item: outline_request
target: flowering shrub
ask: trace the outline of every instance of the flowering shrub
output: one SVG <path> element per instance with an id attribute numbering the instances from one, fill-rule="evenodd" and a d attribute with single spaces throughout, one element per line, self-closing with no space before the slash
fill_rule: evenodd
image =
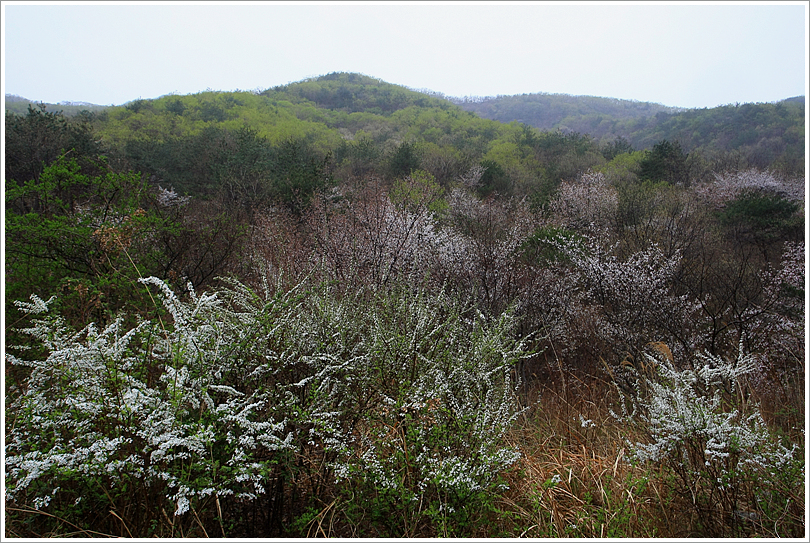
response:
<path id="1" fill-rule="evenodd" d="M 475 297 L 480 308 L 486 313 L 496 315 L 505 309 L 518 298 L 533 296 L 531 271 L 520 260 L 521 248 L 531 234 L 536 222 L 525 200 L 511 199 L 498 202 L 492 198 L 481 199 L 471 191 L 461 188 L 455 188 L 449 193 L 446 220 L 436 244 L 438 253 L 437 273 L 447 279 L 452 286 Z"/>
<path id="2" fill-rule="evenodd" d="M 769 360 L 768 367 L 778 367 L 777 361 L 800 361 L 804 359 L 805 325 L 804 321 L 805 243 L 788 243 L 784 247 L 781 264 L 778 268 L 769 266 L 760 272 L 763 289 L 760 303 L 751 305 L 742 314 L 741 320 L 751 323 L 748 340 L 751 350 L 755 350 L 763 360 Z"/>
<path id="3" fill-rule="evenodd" d="M 659 346 L 657 356 L 647 355 L 647 362 L 656 370 L 638 377 L 635 393 L 623 397 L 632 407 L 631 413 L 623 403 L 625 422 L 640 425 L 649 438 L 643 442 L 629 443 L 632 460 L 663 464 L 674 474 L 680 491 L 692 504 L 705 533 L 717 535 L 740 535 L 753 529 L 742 520 L 779 525 L 775 531 L 803 529 L 803 518 L 794 515 L 796 504 L 785 503 L 781 518 L 769 518 L 773 513 L 772 504 L 777 495 L 783 497 L 797 491 L 804 481 L 803 455 L 796 444 L 789 448 L 776 440 L 765 424 L 756 403 L 750 397 L 744 377 L 756 369 L 756 359 L 743 353 L 741 345 L 737 359 L 729 360 L 708 354 L 700 356 L 694 368 L 676 370 L 670 353 Z M 786 473 L 791 474 L 786 480 L 781 477 Z"/>
<path id="4" fill-rule="evenodd" d="M 364 185 L 344 186 L 333 193 L 316 199 L 307 220 L 307 228 L 313 237 L 315 258 L 327 269 L 329 275 L 349 285 L 372 283 L 379 285 L 391 284 L 395 280 L 421 279 L 432 258 L 432 250 L 437 234 L 433 217 L 442 210 L 441 189 L 429 173 L 416 171 L 386 192 L 379 179 L 372 179 Z"/>
<path id="5" fill-rule="evenodd" d="M 587 299 L 592 304 L 599 304 L 602 324 L 597 331 L 599 338 L 614 346 L 614 350 L 620 358 L 625 353 L 637 353 L 650 341 L 666 340 L 676 352 L 690 351 L 693 347 L 697 331 L 689 329 L 698 306 L 687 296 L 675 294 L 671 287 L 671 279 L 678 273 L 680 266 L 680 255 L 677 251 L 670 257 L 664 255 L 657 245 L 653 244 L 644 249 L 632 253 L 625 258 L 617 256 L 618 244 L 605 247 L 595 236 L 575 240 L 561 237 L 555 240 L 559 247 L 569 258 Z"/>
<path id="6" fill-rule="evenodd" d="M 696 187 L 696 192 L 703 197 L 712 205 L 717 208 L 725 207 L 728 203 L 746 193 L 760 193 L 777 195 L 793 202 L 803 202 L 805 193 L 805 182 L 802 178 L 788 179 L 771 172 L 750 169 L 738 171 L 719 173 L 714 173 L 715 181 Z"/>
<path id="7" fill-rule="evenodd" d="M 189 285 L 189 301 L 181 301 L 165 283 L 152 277 L 141 281 L 154 288 L 171 320 L 144 321 L 126 330 L 122 318 L 100 331 L 92 323 L 76 333 L 49 310 L 55 299 L 34 298 L 17 306 L 34 320 L 26 332 L 43 355 L 21 346 L 5 356 L 8 364 L 29 369 L 28 377 L 11 386 L 7 399 L 6 458 L 6 502 L 57 512 L 77 524 L 83 511 L 112 511 L 105 521 L 123 523 L 122 533 L 154 535 L 159 521 L 186 531 L 202 518 L 223 530 L 221 510 L 271 494 L 274 500 L 288 500 L 284 485 L 309 485 L 307 493 L 336 475 L 365 493 L 394 492 L 369 504 L 397 509 L 402 495 L 419 496 L 415 516 L 436 522 L 457 510 L 472 515 L 466 500 L 495 488 L 498 472 L 516 460 L 517 454 L 499 442 L 518 414 L 512 368 L 523 355 L 523 343 L 511 339 L 512 319 L 507 313 L 492 324 L 450 298 L 417 293 L 334 295 L 327 286 L 304 292 L 303 287 L 261 295 L 236 282 L 213 294 L 196 294 Z M 406 534 L 410 516 L 388 516 L 388 531 Z"/>
<path id="8" fill-rule="evenodd" d="M 509 338 L 513 320 L 507 313 L 490 325 L 479 312 L 467 310 L 441 296 L 437 298 L 403 293 L 400 297 L 390 298 L 366 318 L 362 342 L 350 372 L 353 378 L 342 381 L 348 389 L 340 395 L 373 407 L 360 413 L 352 428 L 352 441 L 342 451 L 335 465 L 339 479 L 353 479 L 362 502 L 371 504 L 367 509 L 380 535 L 413 536 L 416 525 L 429 521 L 439 527 L 473 521 L 482 500 L 498 487 L 497 474 L 517 460 L 519 453 L 501 445 L 503 434 L 511 427 L 519 413 L 515 396 L 517 385 L 510 373 L 523 355 L 524 345 Z"/>
<path id="9" fill-rule="evenodd" d="M 30 376 L 10 398 L 9 413 L 15 413 L 6 441 L 7 499 L 32 503 L 36 508 L 45 507 L 60 490 L 78 501 L 103 491 L 111 502 L 101 507 L 116 509 L 133 492 L 144 492 L 142 506 L 156 508 L 141 515 L 156 514 L 168 501 L 175 515 L 184 515 L 192 506 L 225 496 L 252 498 L 264 491 L 264 479 L 278 460 L 277 452 L 291 449 L 293 442 L 283 403 L 274 403 L 273 392 L 240 385 L 228 378 L 234 371 L 233 348 L 246 340 L 240 335 L 249 332 L 252 324 L 227 313 L 216 295 L 195 295 L 192 289 L 190 302 L 181 302 L 165 284 L 151 277 L 143 282 L 159 286 L 163 304 L 172 317 L 173 326 L 167 330 L 147 320 L 126 331 L 120 318 L 101 331 L 91 323 L 78 333 L 68 329 L 60 318 L 48 314 L 48 304 L 37 297 L 19 307 L 37 318 L 26 332 L 39 341 L 48 355 L 42 359 L 23 359 L 7 353 L 7 363 L 30 367 Z"/>
<path id="10" fill-rule="evenodd" d="M 569 181 L 561 183 L 557 197 L 549 204 L 549 209 L 554 215 L 556 220 L 560 221 L 565 227 L 577 230 L 593 229 L 595 231 L 608 231 L 614 227 L 618 208 L 618 197 L 616 189 L 607 182 L 604 174 L 589 171 L 583 174 L 575 181 Z"/>

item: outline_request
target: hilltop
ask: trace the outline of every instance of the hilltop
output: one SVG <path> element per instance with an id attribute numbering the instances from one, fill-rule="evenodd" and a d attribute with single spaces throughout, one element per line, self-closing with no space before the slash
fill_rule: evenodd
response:
<path id="1" fill-rule="evenodd" d="M 55 112 L 60 111 L 66 116 L 74 116 L 78 114 L 82 111 L 87 111 L 96 112 L 104 110 L 111 106 L 100 105 L 82 101 L 62 101 L 57 104 L 34 101 L 24 97 L 10 94 L 5 94 L 5 111 L 23 116 L 27 111 L 29 106 L 34 107 L 44 106 L 47 111 Z"/>
<path id="2" fill-rule="evenodd" d="M 286 127 L 287 135 L 307 133 L 316 140 L 323 138 L 321 147 L 332 147 L 342 138 L 352 139 L 359 132 L 377 139 L 414 140 L 426 139 L 438 143 L 428 134 L 437 128 L 418 121 L 404 127 L 405 110 L 415 117 L 468 113 L 504 124 L 517 122 L 540 130 L 585 135 L 603 146 L 616 141 L 625 141 L 635 149 L 649 149 L 661 140 L 677 140 L 685 152 L 699 151 L 707 155 L 737 151 L 752 159 L 758 168 L 780 163 L 794 169 L 803 163 L 805 97 L 791 97 L 776 103 L 738 104 L 698 109 L 676 108 L 654 103 L 603 97 L 539 93 L 507 96 L 455 98 L 424 90 L 416 90 L 357 73 L 332 73 L 297 82 L 270 88 L 261 93 L 233 92 L 206 92 L 183 96 L 169 95 L 153 100 L 135 100 L 121 106 L 104 106 L 81 102 L 62 102 L 58 104 L 42 104 L 47 111 L 60 112 L 69 117 L 84 111 L 92 113 L 150 110 L 160 112 L 168 102 L 184 109 L 185 102 L 205 102 L 195 118 L 207 123 L 221 123 L 238 117 L 261 133 L 272 137 L 270 125 L 278 125 L 280 120 L 267 118 L 265 105 L 270 103 L 275 114 L 289 113 L 298 120 Z M 15 95 L 6 95 L 6 111 L 22 115 L 36 102 Z M 188 117 L 194 106 L 188 111 L 179 111 L 181 117 Z M 326 136 L 323 125 L 336 133 Z M 112 118 L 119 119 L 126 115 L 114 113 Z M 238 95 L 240 103 L 233 102 Z"/>

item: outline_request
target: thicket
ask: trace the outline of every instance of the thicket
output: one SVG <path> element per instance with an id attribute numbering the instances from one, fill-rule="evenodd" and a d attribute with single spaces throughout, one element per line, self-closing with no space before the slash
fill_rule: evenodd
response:
<path id="1" fill-rule="evenodd" d="M 365 127 L 335 146 L 300 127 L 279 133 L 223 124 L 238 111 L 241 95 L 171 97 L 110 112 L 112 124 L 33 111 L 8 118 L 6 202 L 5 512 L 7 536 L 266 536 L 737 537 L 805 536 L 804 181 L 766 169 L 712 170 L 700 156 L 668 141 L 641 152 L 622 142 L 600 147 L 587 136 L 471 122 L 449 110 L 352 111 L 340 84 L 299 88 L 301 105 L 316 98 L 342 111 L 306 108 L 306 115 L 360 116 Z M 157 127 L 170 114 L 201 129 L 138 139 L 106 136 L 119 120 Z M 48 154 L 26 155 L 24 141 L 35 134 Z M 386 105 L 385 95 L 366 88 L 361 100 Z M 370 126 L 385 117 L 410 120 L 404 125 Z"/>

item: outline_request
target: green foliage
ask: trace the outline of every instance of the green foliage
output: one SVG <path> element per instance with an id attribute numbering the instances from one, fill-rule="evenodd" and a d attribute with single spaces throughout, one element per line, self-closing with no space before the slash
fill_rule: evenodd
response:
<path id="1" fill-rule="evenodd" d="M 507 123 L 518 120 L 541 130 L 559 130 L 589 134 L 595 139 L 608 142 L 623 138 L 637 149 L 648 149 L 661 140 L 678 141 L 689 154 L 696 152 L 709 156 L 736 155 L 737 167 L 764 169 L 775 165 L 786 175 L 804 175 L 804 96 L 775 103 L 738 104 L 699 109 L 679 109 L 651 103 L 593 97 L 546 94 L 520 95 L 461 100 L 453 100 L 456 104 L 485 118 Z M 615 150 L 609 144 L 603 150 L 608 161 Z"/>
<path id="2" fill-rule="evenodd" d="M 485 197 L 493 193 L 501 195 L 508 195 L 511 191 L 511 182 L 504 169 L 495 160 L 484 159 L 479 163 L 484 170 L 477 190 L 480 196 Z"/>
<path id="3" fill-rule="evenodd" d="M 418 148 L 414 143 L 407 141 L 402 142 L 393 150 L 388 159 L 388 175 L 392 178 L 401 178 L 409 175 L 415 170 L 419 169 L 421 164 L 421 160 Z"/>
<path id="4" fill-rule="evenodd" d="M 332 185 L 331 155 L 321 155 L 307 141 L 291 138 L 274 143 L 254 129 L 247 127 L 232 130 L 210 126 L 198 134 L 159 142 L 147 140 L 135 140 L 128 142 L 125 150 L 133 167 L 155 176 L 160 184 L 171 187 L 183 193 L 207 197 L 223 194 L 234 203 L 248 208 L 276 201 L 299 211 L 307 204 L 312 193 Z"/>
<path id="5" fill-rule="evenodd" d="M 521 248 L 524 258 L 530 262 L 545 265 L 556 262 L 570 262 L 570 257 L 567 251 L 562 248 L 567 247 L 579 250 L 584 250 L 584 238 L 580 235 L 563 227 L 544 226 L 537 229 L 523 244 Z"/>
<path id="6" fill-rule="evenodd" d="M 652 103 L 588 96 L 575 96 L 562 94 L 535 93 L 510 96 L 503 96 L 463 100 L 455 99 L 456 104 L 483 117 L 507 123 L 517 119 L 540 130 L 553 130 L 565 126 L 569 129 L 602 137 L 614 125 L 637 119 L 645 119 L 661 112 L 673 113 L 678 109 Z"/>
<path id="7" fill-rule="evenodd" d="M 665 182 L 671 184 L 689 184 L 686 162 L 687 156 L 683 151 L 678 141 L 670 142 L 665 139 L 653 146 L 651 150 L 647 152 L 639 164 L 639 177 L 640 181 Z"/>
<path id="8" fill-rule="evenodd" d="M 127 256 L 128 251 L 139 252 L 163 226 L 163 221 L 153 213 L 146 211 L 148 196 L 147 186 L 137 173 L 93 175 L 82 174 L 77 159 L 63 156 L 45 169 L 39 177 L 15 186 L 8 186 L 6 192 L 6 275 L 7 301 L 24 298 L 37 291 L 63 292 L 65 305 L 74 309 L 71 318 L 105 320 L 109 312 L 120 308 L 118 295 L 136 301 L 132 282 L 150 263 L 148 257 L 140 261 L 140 268 L 132 265 Z M 145 258 L 150 251 L 146 250 L 140 253 Z"/>
<path id="9" fill-rule="evenodd" d="M 330 75 L 261 92 L 212 92 L 145 100 L 71 118 L 37 109 L 6 117 L 6 335 L 11 345 L 6 371 L 8 533 L 44 534 L 105 532 L 131 536 L 261 535 L 450 536 L 510 535 L 627 536 L 656 533 L 658 512 L 686 506 L 708 519 L 693 533 L 745 535 L 797 534 L 803 527 L 802 451 L 786 457 L 803 421 L 804 253 L 801 178 L 738 169 L 757 161 L 785 172 L 803 165 L 803 124 L 793 122 L 803 103 L 721 108 L 687 114 L 642 104 L 563 100 L 569 106 L 591 103 L 592 111 L 569 111 L 552 131 L 481 119 L 444 99 L 353 74 Z M 651 361 L 636 355 L 653 341 L 666 341 L 679 359 L 709 348 L 709 366 L 690 375 L 645 364 L 632 395 L 641 418 L 604 436 L 590 420 L 572 431 L 569 407 L 603 393 L 595 367 L 621 359 L 623 367 Z M 534 393 L 559 385 L 566 408 L 552 402 L 555 426 L 524 450 L 528 482 L 509 469 L 536 417 L 517 418 Z M 759 364 L 747 384 L 711 380 L 740 336 Z M 595 457 L 578 447 L 603 448 L 625 430 L 650 469 L 617 477 L 617 449 Z M 550 455 L 594 470 L 595 484 L 583 486 L 567 465 L 550 473 L 536 452 L 547 447 Z M 664 424 L 674 412 L 707 424 L 687 432 Z M 522 335 L 544 333 L 530 340 L 543 350 L 528 356 Z M 759 421 L 754 397 L 772 403 Z M 670 536 L 688 521 L 666 521 Z M 42 291 L 57 295 L 47 302 L 34 296 Z"/>
<path id="10" fill-rule="evenodd" d="M 42 107 L 35 108 L 29 105 L 26 115 L 6 114 L 5 123 L 5 178 L 8 183 L 21 183 L 38 178 L 44 168 L 50 165 L 61 155 L 66 152 L 80 161 L 82 168 L 88 171 L 92 168 L 97 171 L 104 167 L 100 165 L 103 150 L 92 131 L 91 123 L 83 117 L 69 119 L 59 112 L 54 113 L 48 112 Z"/>
<path id="11" fill-rule="evenodd" d="M 346 170 L 346 177 L 352 176 L 361 177 L 372 174 L 382 167 L 380 165 L 382 155 L 382 151 L 380 147 L 369 134 L 361 129 L 355 135 L 352 141 L 343 140 L 337 148 L 335 152 L 335 163 L 339 166 L 345 166 Z"/>
<path id="12" fill-rule="evenodd" d="M 396 180 L 390 193 L 392 203 L 414 214 L 418 215 L 427 211 L 433 214 L 442 214 L 449 206 L 442 196 L 444 191 L 437 183 L 432 174 L 421 170 L 415 170 L 403 180 Z"/>
<path id="13" fill-rule="evenodd" d="M 604 174 L 609 181 L 617 185 L 632 183 L 638 180 L 641 162 L 645 159 L 646 155 L 645 151 L 635 151 L 633 152 L 617 154 L 606 164 L 596 167 L 595 170 Z"/>
<path id="14" fill-rule="evenodd" d="M 424 94 L 401 86 L 389 84 L 377 79 L 360 74 L 335 72 L 330 74 L 267 90 L 264 94 L 283 93 L 315 103 L 318 107 L 349 112 L 366 112 L 387 115 L 410 106 L 425 107 L 440 106 L 449 107 L 448 103 L 440 99 L 428 97 Z"/>
<path id="15" fill-rule="evenodd" d="M 634 149 L 630 142 L 622 136 L 620 136 L 604 145 L 601 152 L 605 159 L 611 162 L 617 155 L 633 153 Z"/>
<path id="16" fill-rule="evenodd" d="M 110 106 L 99 105 L 82 102 L 62 102 L 58 104 L 39 102 L 32 101 L 26 98 L 14 95 L 5 94 L 5 110 L 7 114 L 10 113 L 22 116 L 26 115 L 30 107 L 33 107 L 45 110 L 46 109 L 66 117 L 74 117 L 79 116 L 90 117 L 100 115 Z"/>
<path id="17" fill-rule="evenodd" d="M 720 219 L 723 224 L 733 229 L 734 235 L 741 239 L 765 248 L 770 245 L 780 240 L 791 239 L 801 231 L 804 222 L 802 216 L 796 213 L 799 209 L 797 204 L 778 195 L 753 192 L 747 192 L 728 203 L 720 213 Z"/>
<path id="18" fill-rule="evenodd" d="M 329 187 L 332 183 L 332 176 L 330 171 L 331 155 L 320 159 L 306 143 L 293 140 L 286 140 L 275 151 L 275 161 L 272 171 L 272 185 L 271 194 L 278 200 L 289 206 L 298 213 L 303 212 L 315 192 Z"/>

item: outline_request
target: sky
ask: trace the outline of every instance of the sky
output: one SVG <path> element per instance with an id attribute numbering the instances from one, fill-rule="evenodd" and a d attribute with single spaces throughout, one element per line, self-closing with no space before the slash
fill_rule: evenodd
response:
<path id="1" fill-rule="evenodd" d="M 807 93 L 808 7 L 806 2 L 630 2 L 252 2 L 3 2 L 3 92 L 42 102 L 79 101 L 107 105 L 174 94 L 188 94 L 208 90 L 260 90 L 334 72 L 357 72 L 413 89 L 434 91 L 451 97 L 551 93 L 598 96 L 653 102 L 675 107 L 698 108 L 737 103 L 770 102 Z"/>

